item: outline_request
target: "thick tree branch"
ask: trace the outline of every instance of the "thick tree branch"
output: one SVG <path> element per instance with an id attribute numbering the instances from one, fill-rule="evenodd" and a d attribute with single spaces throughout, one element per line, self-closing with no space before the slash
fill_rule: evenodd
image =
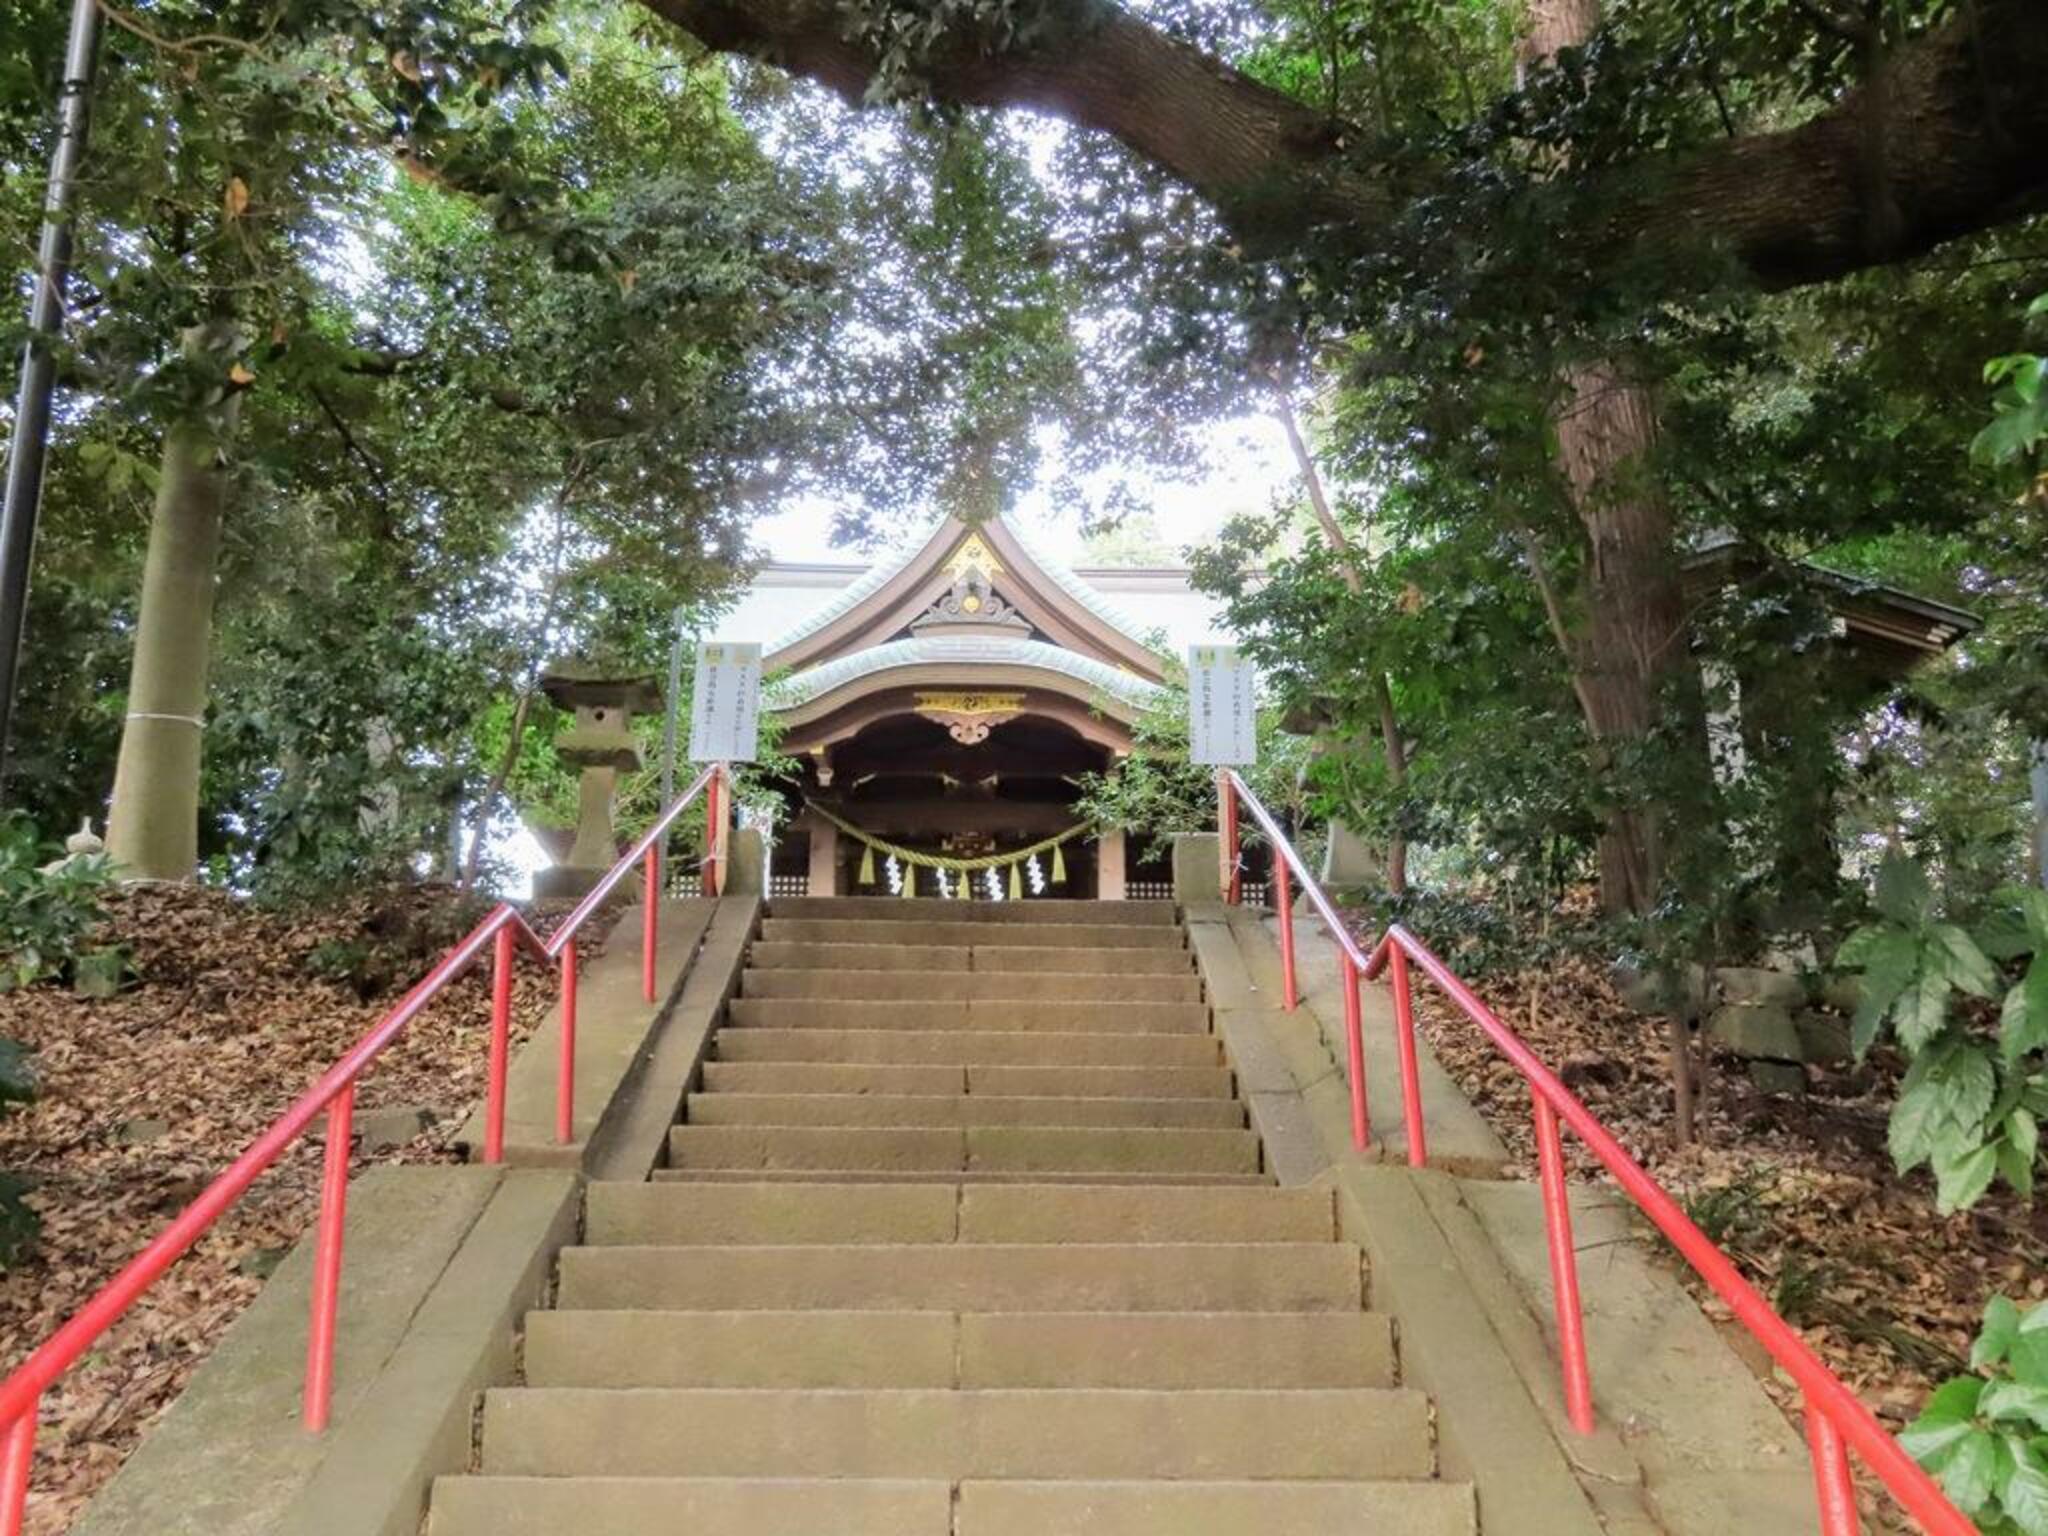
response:
<path id="1" fill-rule="evenodd" d="M 2037 152 L 2048 133 L 2048 5 L 2038 0 L 1982 0 L 1886 59 L 1881 76 L 1795 129 L 1729 139 L 1679 156 L 1659 156 L 1583 174 L 1580 183 L 1604 212 L 1584 236 L 1597 267 L 1637 258 L 1644 270 L 1697 271 L 1696 262 L 1657 263 L 1660 252 L 1703 240 L 1720 246 L 1766 287 L 1795 286 L 1918 255 L 1943 242 L 2030 213 L 2048 194 L 2048 162 Z M 1158 31 L 1106 0 L 1067 0 L 1072 14 L 1056 44 L 1007 53 L 961 38 L 924 71 L 936 95 L 959 104 L 1038 108 L 1112 135 L 1207 195 L 1249 235 L 1307 212 L 1338 215 L 1367 234 L 1398 194 L 1342 156 L 1347 132 L 1325 115 Z M 643 0 L 714 48 L 751 53 L 859 100 L 875 64 L 847 34 L 838 0 Z M 1885 117 L 1887 152 L 1873 187 L 1869 119 Z M 1884 218 L 1872 219 L 1873 197 L 1884 203 Z"/>
<path id="2" fill-rule="evenodd" d="M 922 69 L 936 96 L 959 105 L 1033 108 L 1110 134 L 1228 210 L 1298 209 L 1319 203 L 1353 216 L 1376 205 L 1381 194 L 1365 183 L 1341 184 L 1334 153 L 1343 147 L 1344 125 L 1135 18 L 1108 0 L 1050 0 L 1065 10 L 1058 41 L 1029 51 L 995 52 L 972 38 L 959 38 Z M 714 49 L 752 54 L 860 102 L 875 72 L 875 61 L 848 36 L 838 0 L 643 0 Z"/>

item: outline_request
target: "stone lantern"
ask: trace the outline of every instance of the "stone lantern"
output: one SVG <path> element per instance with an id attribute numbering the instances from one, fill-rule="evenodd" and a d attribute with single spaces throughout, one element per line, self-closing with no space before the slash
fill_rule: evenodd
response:
<path id="1" fill-rule="evenodd" d="M 589 891 L 616 861 L 618 850 L 612 815 L 618 773 L 639 768 L 643 759 L 631 731 L 632 714 L 660 708 L 663 698 L 651 675 L 616 673 L 584 662 L 560 661 L 550 664 L 541 677 L 540 688 L 558 708 L 574 709 L 574 723 L 554 744 L 559 758 L 581 769 L 579 815 L 573 844 L 562 862 L 535 875 L 535 894 L 544 897 L 579 896 Z"/>

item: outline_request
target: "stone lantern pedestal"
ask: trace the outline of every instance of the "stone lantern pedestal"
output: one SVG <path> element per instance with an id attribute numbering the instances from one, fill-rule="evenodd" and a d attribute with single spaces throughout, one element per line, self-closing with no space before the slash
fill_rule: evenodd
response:
<path id="1" fill-rule="evenodd" d="M 558 756 L 581 770 L 578 820 L 573 844 L 561 862 L 535 875 L 536 897 L 575 897 L 588 893 L 616 861 L 619 850 L 612 817 L 618 774 L 641 767 L 642 757 L 631 731 L 632 714 L 660 708 L 662 697 L 652 676 L 616 673 L 580 662 L 564 661 L 551 664 L 541 677 L 540 688 L 557 707 L 574 710 L 574 725 L 554 743 Z"/>

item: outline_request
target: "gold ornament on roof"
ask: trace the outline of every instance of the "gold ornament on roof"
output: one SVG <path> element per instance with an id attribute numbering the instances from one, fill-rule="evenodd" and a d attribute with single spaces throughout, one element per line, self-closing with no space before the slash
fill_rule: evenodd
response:
<path id="1" fill-rule="evenodd" d="M 994 727 L 1016 718 L 1024 712 L 1024 694 L 1020 692 L 918 692 L 915 696 L 915 713 L 946 727 L 954 741 L 967 746 L 977 745 L 987 740 Z"/>
<path id="2" fill-rule="evenodd" d="M 956 584 L 964 581 L 970 571 L 977 571 L 988 579 L 1003 574 L 1003 569 L 979 533 L 971 533 L 965 537 L 948 558 L 943 568 Z"/>

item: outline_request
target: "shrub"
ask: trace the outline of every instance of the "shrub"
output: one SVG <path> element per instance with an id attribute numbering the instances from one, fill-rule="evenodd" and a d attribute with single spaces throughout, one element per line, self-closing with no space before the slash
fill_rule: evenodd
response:
<path id="1" fill-rule="evenodd" d="M 1949 1498 L 1989 1536 L 2048 1536 L 2048 1302 L 2023 1311 L 2002 1295 L 1991 1300 L 1971 1356 L 1972 1373 L 1949 1380 L 1934 1393 L 1922 1414 L 1901 1437 L 1902 1446 L 1940 1480 Z"/>
<path id="2" fill-rule="evenodd" d="M 38 866 L 38 844 L 32 828 L 19 821 L 0 822 L 0 992 L 31 985 L 44 980 L 77 980 L 83 960 L 89 975 L 103 970 L 107 947 L 91 942 L 105 921 L 104 896 L 111 879 L 111 866 L 104 857 L 71 860 L 48 874 Z"/>

